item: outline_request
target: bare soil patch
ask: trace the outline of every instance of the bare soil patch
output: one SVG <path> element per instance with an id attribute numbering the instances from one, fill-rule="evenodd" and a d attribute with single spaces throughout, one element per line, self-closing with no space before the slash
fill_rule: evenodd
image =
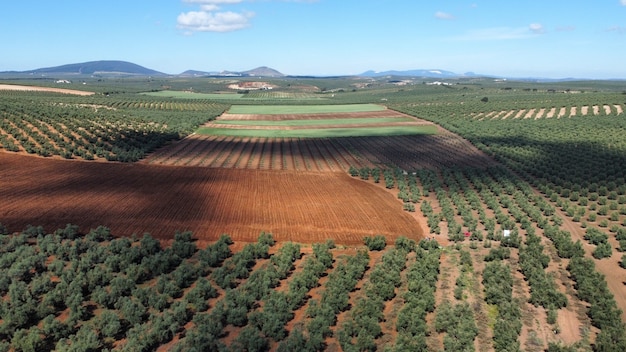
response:
<path id="1" fill-rule="evenodd" d="M 83 232 L 101 225 L 109 227 L 115 235 L 125 236 L 147 232 L 159 239 L 171 239 L 176 231 L 193 231 L 195 237 L 203 241 L 213 241 L 226 232 L 236 241 L 254 242 L 261 231 L 271 232 L 277 241 L 289 241 L 309 243 L 332 239 L 341 244 L 362 244 L 363 237 L 384 234 L 390 242 L 402 235 L 419 240 L 423 233 L 414 218 L 402 210 L 402 205 L 394 197 L 371 184 L 352 178 L 344 172 L 296 172 L 269 170 L 220 169 L 201 167 L 174 167 L 139 164 L 95 163 L 42 159 L 7 153 L 0 153 L 0 222 L 13 231 L 21 231 L 30 224 L 43 226 L 48 232 L 64 227 L 69 223 L 78 225 Z"/>
<path id="2" fill-rule="evenodd" d="M 503 115 L 502 119 L 506 119 L 512 116 L 515 111 L 513 110 L 509 110 L 511 111 L 506 112 L 504 116 Z"/>
<path id="3" fill-rule="evenodd" d="M 539 119 L 544 116 L 545 112 L 546 114 L 546 110 L 545 108 L 541 108 L 539 109 L 538 110 L 536 116 L 535 114 L 535 119 Z"/>
<path id="4" fill-rule="evenodd" d="M 581 115 L 585 116 L 588 115 L 589 111 L 589 106 L 584 106 L 582 107 L 581 108 Z"/>
<path id="5" fill-rule="evenodd" d="M 246 82 L 240 82 L 232 84 L 231 83 L 228 87 L 229 89 L 238 90 L 253 90 L 272 89 L 278 87 L 275 85 L 271 84 L 267 82 L 257 81 L 248 81 Z"/>
<path id="6" fill-rule="evenodd" d="M 573 106 L 568 108 L 564 107 L 556 108 L 557 107 L 546 108 L 511 110 L 505 115 L 501 112 L 494 111 L 486 113 L 480 113 L 472 117 L 475 118 L 482 116 L 484 118 L 489 117 L 492 119 L 506 119 L 512 116 L 513 119 L 523 118 L 524 119 L 529 119 L 554 118 L 552 117 L 560 118 L 565 116 L 570 117 L 581 115 L 579 116 L 597 116 L 602 112 L 607 115 L 614 113 L 617 115 L 623 114 L 623 106 L 618 104 L 612 105 L 608 105 L 581 106 Z M 565 114 L 569 111 L 569 115 Z"/>
<path id="7" fill-rule="evenodd" d="M 39 91 L 52 92 L 77 95 L 86 96 L 95 94 L 94 92 L 90 92 L 78 90 L 59 88 L 46 87 L 30 86 L 14 85 L 6 84 L 0 84 L 0 90 L 5 90 L 28 91 Z"/>

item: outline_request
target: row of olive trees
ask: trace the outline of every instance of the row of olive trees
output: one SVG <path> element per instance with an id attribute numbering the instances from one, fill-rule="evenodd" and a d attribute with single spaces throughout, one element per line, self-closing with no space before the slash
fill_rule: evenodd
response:
<path id="1" fill-rule="evenodd" d="M 567 267 L 567 269 L 576 283 L 577 296 L 582 300 L 589 303 L 588 314 L 594 326 L 601 329 L 596 338 L 594 350 L 598 351 L 617 351 L 626 350 L 626 326 L 621 318 L 622 312 L 617 306 L 613 296 L 608 289 L 604 276 L 598 273 L 595 269 L 595 265 L 592 259 L 576 256 L 571 259 Z"/>
<path id="2" fill-rule="evenodd" d="M 76 158 L 91 160 L 97 158 L 105 158 L 110 161 L 134 162 L 142 158 L 148 153 L 168 142 L 190 133 L 202 123 L 219 115 L 228 107 L 223 104 L 205 104 L 207 109 L 202 112 L 187 109 L 156 111 L 144 108 L 147 104 L 121 108 L 105 108 L 111 101 L 95 102 L 93 97 L 85 98 L 90 103 L 82 103 L 76 96 L 66 103 L 56 95 L 36 95 L 26 92 L 1 100 L 0 107 L 4 113 L 0 121 L 0 146 L 10 151 L 22 151 L 47 157 L 57 155 L 67 159 Z"/>
<path id="3" fill-rule="evenodd" d="M 275 243 L 271 235 L 263 232 L 256 242 L 247 244 L 242 251 L 228 257 L 224 255 L 214 263 L 220 265 L 202 273 L 202 277 L 196 279 L 196 286 L 183 296 L 184 292 L 178 291 L 178 299 L 173 301 L 167 310 L 162 313 L 153 315 L 148 324 L 133 327 L 128 333 L 124 348 L 130 350 L 150 350 L 172 340 L 174 336 L 184 330 L 183 326 L 190 321 L 201 320 L 207 309 L 211 309 L 213 335 L 207 335 L 206 339 L 213 343 L 218 345 L 224 327 L 229 324 L 240 326 L 247 324 L 247 313 L 253 303 L 272 289 L 277 283 L 282 274 L 275 266 L 269 265 L 263 267 L 249 275 L 248 279 L 240 285 L 235 285 L 235 289 L 227 290 L 225 294 L 214 307 L 209 307 L 206 300 L 217 297 L 217 293 L 205 276 L 214 274 L 238 254 L 242 252 L 254 254 L 257 259 L 268 258 L 268 249 Z M 232 241 L 226 236 L 222 236 L 217 242 L 201 251 L 197 262 L 202 268 L 205 264 L 204 258 L 209 258 L 216 253 L 230 253 L 226 246 Z M 180 290 L 180 283 L 175 283 L 163 286 L 167 290 Z M 177 271 L 189 272 L 189 267 L 183 263 L 176 268 Z M 241 265 L 249 265 L 249 261 L 241 260 L 233 260 Z M 282 271 L 288 271 L 291 267 L 282 265 Z M 157 281 L 157 291 L 162 285 Z"/>
<path id="4" fill-rule="evenodd" d="M 369 263 L 369 256 L 367 251 L 359 250 L 356 255 L 347 257 L 344 261 L 338 262 L 329 275 L 319 299 L 309 299 L 309 305 L 306 311 L 306 318 L 305 331 L 300 328 L 293 329 L 285 340 L 278 345 L 278 351 L 289 351 L 294 349 L 310 351 L 323 350 L 325 346 L 325 339 L 332 335 L 331 326 L 336 324 L 338 314 L 349 308 L 349 293 L 353 291 L 358 281 L 362 278 Z"/>
<path id="5" fill-rule="evenodd" d="M 344 351 L 377 351 L 376 339 L 382 335 L 381 322 L 385 319 L 383 312 L 386 302 L 394 298 L 396 294 L 396 290 L 402 282 L 401 273 L 405 268 L 408 253 L 415 250 L 415 241 L 403 237 L 399 237 L 394 248 L 389 249 L 383 254 L 382 259 L 371 271 L 367 279 L 367 283 L 362 290 L 363 294 L 357 298 L 349 314 L 349 318 L 344 321 L 337 334 L 340 345 Z M 373 247 L 371 239 L 366 237 L 365 241 L 370 250 L 382 250 L 385 245 Z M 383 236 L 375 236 L 379 239 Z"/>
<path id="6" fill-rule="evenodd" d="M 496 307 L 498 312 L 493 329 L 493 342 L 495 351 L 515 351 L 519 350 L 520 344 L 518 338 L 522 328 L 521 315 L 519 304 L 512 296 L 513 282 L 511 274 L 511 270 L 509 266 L 498 261 L 492 261 L 487 264 L 483 272 L 483 281 L 485 302 Z"/>
<path id="7" fill-rule="evenodd" d="M 529 232 L 526 238 L 525 246 L 520 246 L 519 257 L 519 262 L 521 270 L 529 284 L 530 288 L 530 302 L 536 306 L 541 306 L 549 310 L 553 310 L 565 307 L 568 303 L 567 298 L 558 288 L 553 278 L 545 271 L 548 265 L 550 260 L 549 256 L 543 253 L 543 246 L 541 243 L 541 238 L 534 234 L 534 232 Z"/>
<path id="8" fill-rule="evenodd" d="M 6 298 L 0 305 L 2 320 L 0 324 L 0 345 L 22 350 L 28 345 L 40 350 L 76 348 L 87 345 L 91 348 L 110 346 L 113 342 L 138 330 L 159 336 L 166 336 L 155 323 L 175 318 L 180 327 L 188 317 L 187 304 L 199 303 L 199 299 L 214 295 L 215 291 L 208 282 L 201 283 L 185 297 L 183 290 L 205 274 L 208 268 L 188 261 L 197 251 L 189 233 L 177 233 L 173 245 L 165 249 L 151 236 L 114 239 L 106 228 L 100 227 L 82 235 L 76 226 L 69 225 L 50 234 L 46 234 L 41 227 L 31 227 L 21 233 L 1 236 L 0 257 L 0 294 Z M 61 320 L 56 316 L 65 310 L 67 317 Z M 154 283 L 149 286 L 141 285 L 149 281 Z M 103 312 L 96 316 L 93 311 Z"/>
<path id="9" fill-rule="evenodd" d="M 403 295 L 404 304 L 398 313 L 396 324 L 396 330 L 397 334 L 393 351 L 424 351 L 429 349 L 426 340 L 429 331 L 426 319 L 427 314 L 435 311 L 435 292 L 439 274 L 441 251 L 435 241 L 421 241 L 419 246 L 416 250 L 416 258 L 414 263 L 409 266 L 406 274 L 407 290 Z"/>

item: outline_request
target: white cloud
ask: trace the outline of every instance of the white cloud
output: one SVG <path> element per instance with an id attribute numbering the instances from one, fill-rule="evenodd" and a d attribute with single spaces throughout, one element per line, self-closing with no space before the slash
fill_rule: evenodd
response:
<path id="1" fill-rule="evenodd" d="M 620 0 L 620 2 L 622 6 L 626 6 L 626 0 Z"/>
<path id="2" fill-rule="evenodd" d="M 196 32 L 227 32 L 234 31 L 249 27 L 251 18 L 255 15 L 253 12 L 240 11 L 241 12 L 227 11 L 222 11 L 222 7 L 226 7 L 246 2 L 270 2 L 274 1 L 281 2 L 308 3 L 314 3 L 320 0 L 181 0 L 185 3 L 199 6 L 200 11 L 190 11 L 179 15 L 177 19 L 177 28 L 184 30 L 186 35 L 190 35 Z"/>
<path id="3" fill-rule="evenodd" d="M 541 34 L 545 33 L 545 29 L 544 29 L 543 25 L 542 25 L 538 23 L 533 23 L 529 25 L 529 30 L 534 33 L 537 34 Z"/>
<path id="4" fill-rule="evenodd" d="M 440 11 L 438 11 L 435 13 L 435 17 L 438 19 L 446 20 L 450 20 L 454 19 L 454 16 L 451 14 Z"/>
<path id="5" fill-rule="evenodd" d="M 249 19 L 253 17 L 254 13 L 237 13 L 229 11 L 225 12 L 190 11 L 192 12 L 183 13 L 179 15 L 177 20 L 179 28 L 187 31 L 187 33 L 194 32 L 226 32 L 238 30 L 245 28 L 249 26 Z"/>
<path id="6" fill-rule="evenodd" d="M 201 10 L 205 12 L 211 12 L 219 10 L 220 7 L 216 5 L 212 4 L 208 4 L 206 5 L 201 5 Z"/>
<path id="7" fill-rule="evenodd" d="M 180 14 L 177 19 L 177 27 L 185 31 L 185 34 L 190 35 L 195 32 L 228 32 L 242 29 L 249 26 L 249 20 L 255 15 L 250 12 L 219 11 L 223 5 L 234 5 L 243 2 L 243 0 L 182 0 L 183 2 L 200 6 L 200 11 L 192 11 Z"/>

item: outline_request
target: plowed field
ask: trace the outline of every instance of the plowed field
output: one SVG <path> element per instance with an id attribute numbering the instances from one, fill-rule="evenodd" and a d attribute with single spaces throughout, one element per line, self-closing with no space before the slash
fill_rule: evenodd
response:
<path id="1" fill-rule="evenodd" d="M 380 137 L 301 138 L 236 137 L 230 136 L 193 135 L 159 150 L 146 158 L 141 163 L 165 165 L 182 165 L 227 168 L 311 171 L 347 171 L 351 166 L 360 167 L 377 167 L 397 166 L 407 170 L 426 168 L 432 169 L 445 167 L 464 166 L 478 167 L 492 164 L 492 160 L 470 143 L 457 135 L 440 128 L 437 135 L 415 135 Z"/>
<path id="2" fill-rule="evenodd" d="M 102 163 L 54 160 L 0 152 L 0 221 L 11 231 L 21 231 L 30 224 L 43 226 L 45 230 L 52 231 L 69 223 L 79 225 L 84 232 L 101 225 L 109 227 L 115 235 L 125 235 L 149 233 L 160 239 L 170 239 L 176 231 L 192 230 L 197 239 L 211 241 L 216 240 L 222 233 L 228 233 L 236 241 L 254 241 L 261 231 L 271 232 L 277 241 L 319 242 L 331 238 L 338 243 L 352 244 L 361 243 L 364 236 L 385 234 L 389 241 L 400 235 L 418 238 L 422 235 L 418 223 L 407 213 L 402 211 L 402 204 L 383 189 L 350 177 L 346 172 L 292 172 L 288 171 L 220 169 L 203 167 L 176 167 L 140 164 Z M 272 144 L 265 144 L 268 150 L 279 152 Z"/>

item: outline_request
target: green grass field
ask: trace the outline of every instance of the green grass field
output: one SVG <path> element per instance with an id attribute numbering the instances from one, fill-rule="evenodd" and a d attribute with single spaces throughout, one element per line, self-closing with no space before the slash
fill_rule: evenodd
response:
<path id="1" fill-rule="evenodd" d="M 228 113 L 235 114 L 304 114 L 327 113 L 339 113 L 362 112 L 382 111 L 386 109 L 385 107 L 377 104 L 342 104 L 340 105 L 233 105 L 228 111 Z"/>
<path id="2" fill-rule="evenodd" d="M 387 123 L 408 122 L 415 121 L 413 118 L 405 117 L 394 118 L 382 117 L 380 118 L 350 118 L 340 119 L 298 120 L 282 120 L 278 121 L 260 120 L 218 120 L 213 122 L 216 124 L 225 124 L 251 126 L 309 126 L 332 125 L 360 124 L 363 125 L 370 124 Z"/>
<path id="3" fill-rule="evenodd" d="M 282 137 L 295 138 L 325 138 L 348 137 L 383 136 L 416 135 L 432 135 L 437 133 L 437 127 L 434 125 L 424 125 L 422 126 L 375 127 L 346 128 L 304 129 L 291 130 L 269 129 L 240 129 L 214 128 L 202 127 L 196 131 L 197 134 L 208 135 L 219 135 L 245 137 L 278 138 Z"/>

